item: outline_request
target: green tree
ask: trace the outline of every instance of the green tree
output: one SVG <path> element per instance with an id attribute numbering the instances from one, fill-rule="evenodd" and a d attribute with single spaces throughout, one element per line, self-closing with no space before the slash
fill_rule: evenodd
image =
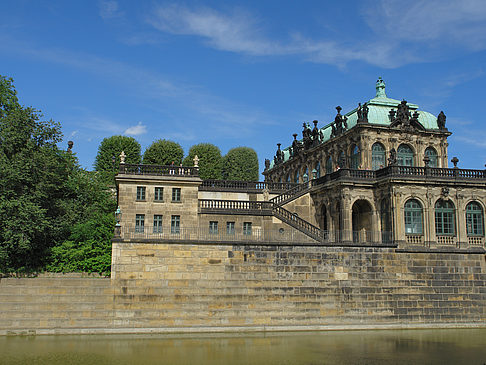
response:
<path id="1" fill-rule="evenodd" d="M 64 194 L 64 181 L 68 178 L 72 160 L 71 154 L 58 149 L 56 143 L 61 141 L 62 136 L 59 124 L 52 121 L 40 121 L 42 115 L 33 108 L 20 106 L 12 80 L 0 75 L 0 176 L 1 180 L 0 197 L 0 271 L 25 270 L 33 270 L 39 268 L 45 261 L 51 246 L 65 234 L 69 223 L 59 219 L 64 213 L 62 201 Z"/>
<path id="2" fill-rule="evenodd" d="M 252 148 L 246 147 L 237 147 L 228 151 L 228 152 L 223 159 L 223 178 L 226 180 L 253 181 L 259 181 L 259 166 L 257 153 Z"/>
<path id="3" fill-rule="evenodd" d="M 199 143 L 201 144 L 194 145 L 190 148 L 188 156 L 184 160 L 184 166 L 194 166 L 194 157 L 197 155 L 199 159 L 199 174 L 202 179 L 222 179 L 222 158 L 220 149 L 216 146 L 212 144 L 206 143 Z"/>
<path id="4" fill-rule="evenodd" d="M 143 163 L 145 164 L 168 165 L 173 164 L 179 165 L 182 161 L 184 154 L 182 147 L 178 143 L 168 140 L 163 139 L 153 142 L 145 151 L 143 157 Z"/>
<path id="5" fill-rule="evenodd" d="M 86 257 L 85 265 L 78 270 L 94 271 L 105 270 L 111 254 L 110 238 L 113 231 L 113 214 L 115 202 L 112 192 L 102 182 L 98 173 L 90 173 L 80 168 L 75 155 L 59 149 L 56 144 L 61 141 L 62 136 L 59 124 L 52 121 L 40 121 L 41 115 L 36 110 L 20 105 L 11 79 L 0 76 L 0 272 L 38 271 L 48 267 L 53 268 L 62 262 L 65 270 L 67 263 L 71 258 L 66 255 L 69 243 L 83 251 Z M 92 239 L 87 239 L 87 234 L 91 234 Z M 62 247 L 66 248 L 62 256 Z M 105 234 L 98 234 L 101 229 Z M 84 236 L 79 232 L 86 232 Z"/>
<path id="6" fill-rule="evenodd" d="M 123 150 L 126 156 L 125 162 L 129 164 L 139 164 L 141 161 L 141 145 L 132 137 L 117 135 L 105 138 L 100 143 L 94 165 L 96 171 L 118 171 L 120 160 L 120 155 Z M 115 157 L 115 162 L 113 165 L 113 157 Z"/>

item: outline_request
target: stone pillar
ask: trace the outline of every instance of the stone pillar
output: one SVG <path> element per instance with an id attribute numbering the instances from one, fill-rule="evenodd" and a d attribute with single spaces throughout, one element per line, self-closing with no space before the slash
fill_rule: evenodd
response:
<path id="1" fill-rule="evenodd" d="M 457 247 L 464 248 L 468 247 L 468 243 L 466 222 L 465 215 L 464 196 L 461 194 L 456 194 L 455 213 L 455 224 L 456 224 L 455 228 L 456 232 Z"/>
<path id="2" fill-rule="evenodd" d="M 381 225 L 379 212 L 377 211 L 376 206 L 375 206 L 372 212 L 371 223 L 372 235 L 372 239 L 373 243 L 381 243 Z"/>
<path id="3" fill-rule="evenodd" d="M 401 198 L 401 194 L 397 192 L 392 192 L 391 197 L 392 213 L 393 219 L 392 223 L 393 229 L 393 238 L 394 242 L 400 246 L 403 246 L 406 242 L 405 232 L 404 225 L 404 210 L 403 203 Z"/>
<path id="4" fill-rule="evenodd" d="M 341 197 L 341 202 L 342 232 L 342 243 L 350 243 L 353 241 L 352 236 L 352 213 L 351 198 L 349 194 L 349 189 L 345 188 L 342 192 Z"/>
<path id="5" fill-rule="evenodd" d="M 437 241 L 435 231 L 435 210 L 434 205 L 435 205 L 433 193 L 428 192 L 426 196 L 425 203 L 426 201 L 426 206 L 424 206 L 424 239 L 426 247 L 436 246 Z"/>

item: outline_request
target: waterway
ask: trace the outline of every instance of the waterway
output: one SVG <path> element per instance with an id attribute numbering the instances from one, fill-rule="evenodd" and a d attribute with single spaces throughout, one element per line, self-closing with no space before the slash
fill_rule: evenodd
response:
<path id="1" fill-rule="evenodd" d="M 7 365 L 27 364 L 32 365 L 50 365 L 169 364 L 173 365 L 192 364 L 210 365 L 217 364 L 311 365 L 330 364 L 336 365 L 345 364 L 476 364 L 481 365 L 486 364 L 486 329 L 448 329 L 446 330 L 415 330 L 341 331 L 285 333 L 224 334 L 214 335 L 130 335 L 32 336 L 0 337 L 0 364 Z"/>

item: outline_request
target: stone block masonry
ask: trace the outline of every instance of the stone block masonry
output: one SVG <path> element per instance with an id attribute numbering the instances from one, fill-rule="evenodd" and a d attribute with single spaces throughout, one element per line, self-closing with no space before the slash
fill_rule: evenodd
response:
<path id="1" fill-rule="evenodd" d="M 0 334 L 174 332 L 316 329 L 486 326 L 486 266 L 484 253 L 428 252 L 401 252 L 394 248 L 269 245 L 158 244 L 113 242 L 113 278 L 86 278 L 74 275 L 31 278 L 5 278 L 0 280 Z"/>

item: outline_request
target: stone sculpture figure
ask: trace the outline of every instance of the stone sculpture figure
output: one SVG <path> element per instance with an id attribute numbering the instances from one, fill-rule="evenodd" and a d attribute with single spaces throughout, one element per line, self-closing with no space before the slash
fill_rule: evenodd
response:
<path id="1" fill-rule="evenodd" d="M 398 105 L 397 109 L 396 120 L 397 123 L 405 125 L 408 125 L 410 121 L 410 114 L 408 106 L 406 101 L 402 99 L 402 102 Z"/>
<path id="2" fill-rule="evenodd" d="M 368 121 L 368 115 L 369 109 L 367 105 L 367 103 L 365 103 L 362 108 L 362 122 L 367 123 Z"/>
<path id="3" fill-rule="evenodd" d="M 319 130 L 317 126 L 318 122 L 319 121 L 315 120 L 313 121 L 314 127 L 312 131 L 312 139 L 313 145 L 317 145 L 320 141 L 320 134 Z"/>
<path id="4" fill-rule="evenodd" d="M 269 159 L 265 159 L 265 170 L 268 170 L 270 167 L 270 161 Z"/>
<path id="5" fill-rule="evenodd" d="M 437 119 L 437 124 L 439 128 L 439 129 L 444 130 L 447 128 L 445 127 L 446 121 L 446 116 L 443 111 L 441 111 L 438 116 Z"/>
<path id="6" fill-rule="evenodd" d="M 389 159 L 388 160 L 388 164 L 389 166 L 393 166 L 397 164 L 397 154 L 395 149 L 393 147 L 390 151 Z"/>

